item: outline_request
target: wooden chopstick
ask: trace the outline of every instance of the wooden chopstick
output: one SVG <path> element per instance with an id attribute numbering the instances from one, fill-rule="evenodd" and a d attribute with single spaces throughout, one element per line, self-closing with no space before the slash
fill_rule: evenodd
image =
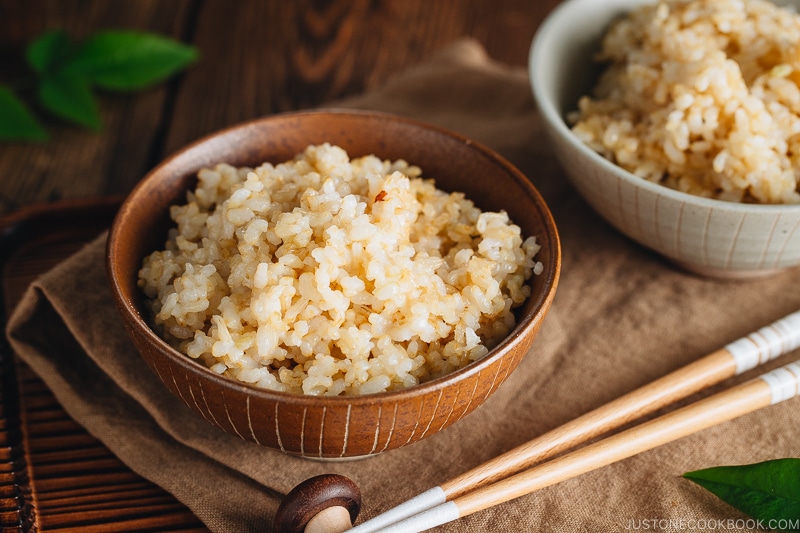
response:
<path id="1" fill-rule="evenodd" d="M 424 492 L 353 528 L 351 533 L 372 533 L 383 530 L 389 525 L 461 497 L 487 484 L 503 478 L 635 420 L 729 378 L 743 373 L 800 347 L 800 311 L 791 314 L 653 382 L 604 405 L 509 451 L 457 477 Z M 471 497 L 461 501 L 472 502 Z"/>
<path id="2" fill-rule="evenodd" d="M 382 529 L 386 533 L 414 533 L 432 528 L 519 497 L 629 457 L 759 409 L 800 395 L 800 362 L 795 362 L 767 373 L 759 377 L 614 435 L 492 484 L 485 486 Z"/>

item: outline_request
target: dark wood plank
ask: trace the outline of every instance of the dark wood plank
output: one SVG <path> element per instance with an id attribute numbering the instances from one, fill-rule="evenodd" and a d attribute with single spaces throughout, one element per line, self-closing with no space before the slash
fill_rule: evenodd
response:
<path id="1" fill-rule="evenodd" d="M 202 64 L 186 74 L 176 97 L 173 120 L 166 139 L 165 153 L 169 153 L 205 134 L 238 122 L 274 113 L 317 106 L 379 86 L 399 71 L 417 63 L 461 37 L 473 37 L 485 44 L 490 57 L 512 65 L 524 67 L 534 33 L 544 15 L 557 4 L 557 0 L 530 1 L 526 0 L 440 0 L 434 1 L 380 0 L 337 0 L 330 2 L 303 0 L 288 2 L 239 1 L 233 11 L 226 0 L 207 0 L 196 22 L 195 41 L 203 57 Z"/>
<path id="2" fill-rule="evenodd" d="M 559 0 L 530 1 L 524 0 L 442 0 L 437 2 L 397 0 L 272 1 L 240 0 L 233 9 L 227 0 L 194 0 L 118 2 L 79 0 L 68 2 L 28 2 L 21 0 L 0 0 L 0 57 L 6 66 L 0 74 L 0 83 L 12 83 L 28 74 L 22 58 L 26 44 L 45 29 L 63 28 L 78 39 L 96 30 L 113 27 L 134 28 L 162 33 L 197 45 L 201 53 L 200 62 L 183 76 L 156 88 L 131 95 L 101 95 L 101 106 L 104 128 L 98 134 L 47 119 L 52 138 L 44 144 L 4 144 L 0 167 L 0 215 L 27 204 L 63 198 L 79 198 L 128 191 L 160 158 L 205 134 L 237 122 L 269 114 L 317 106 L 379 86 L 398 71 L 416 63 L 460 37 L 470 36 L 482 42 L 493 59 L 524 67 L 532 37 L 542 18 Z"/>
<path id="3" fill-rule="evenodd" d="M 3 156 L 0 161 L 0 215 L 26 204 L 63 198 L 74 198 L 129 191 L 151 165 L 152 146 L 161 142 L 161 130 L 165 127 L 163 111 L 177 82 L 134 94 L 101 94 L 100 108 L 103 124 L 102 132 L 94 132 L 64 124 L 56 119 L 47 118 L 46 123 L 52 136 L 45 144 L 9 143 L 1 145 Z M 119 2 L 85 1 L 56 2 L 4 0 L 0 4 L 0 51 L 4 66 L 0 71 L 0 82 L 17 86 L 29 75 L 22 60 L 25 46 L 44 30 L 62 28 L 76 38 L 82 38 L 99 29 L 125 28 L 151 31 L 181 39 L 186 35 L 192 1 L 188 0 Z M 35 100 L 29 88 L 19 93 L 29 102 Z"/>

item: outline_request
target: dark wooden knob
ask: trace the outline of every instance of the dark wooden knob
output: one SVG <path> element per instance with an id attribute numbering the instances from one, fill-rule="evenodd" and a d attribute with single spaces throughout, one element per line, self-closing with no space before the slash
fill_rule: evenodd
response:
<path id="1" fill-rule="evenodd" d="M 289 492 L 280 505 L 275 516 L 274 526 L 277 533 L 303 533 L 311 520 L 323 511 L 332 507 L 342 507 L 349 513 L 351 525 L 355 522 L 361 507 L 361 495 L 360 490 L 354 482 L 348 478 L 337 474 L 324 474 L 307 479 Z"/>

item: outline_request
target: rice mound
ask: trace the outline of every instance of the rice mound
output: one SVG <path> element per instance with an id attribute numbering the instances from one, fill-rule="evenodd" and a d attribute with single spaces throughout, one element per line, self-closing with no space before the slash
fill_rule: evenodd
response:
<path id="1" fill-rule="evenodd" d="M 614 23 L 604 37 L 598 60 L 609 63 L 591 96 L 581 97 L 578 111 L 569 116 L 573 131 L 590 147 L 623 168 L 643 178 L 687 193 L 729 201 L 775 204 L 800 204 L 800 88 L 800 15 L 764 0 L 663 0 L 655 4 L 640 7 Z"/>
<path id="2" fill-rule="evenodd" d="M 516 325 L 512 308 L 524 302 L 531 292 L 526 280 L 544 269 L 534 258 L 540 248 L 534 235 L 524 239 L 505 212 L 482 212 L 462 194 L 439 191 L 431 180 L 421 178 L 421 170 L 401 160 L 392 162 L 369 156 L 351 160 L 344 149 L 327 144 L 309 147 L 292 161 L 273 166 L 267 162 L 254 169 L 221 164 L 199 172 L 197 189 L 187 193 L 187 204 L 170 207 L 175 224 L 163 249 L 144 258 L 138 282 L 150 302 L 157 331 L 176 348 L 220 374 L 268 389 L 318 395 L 354 395 L 401 389 L 444 375 L 486 355 Z"/>

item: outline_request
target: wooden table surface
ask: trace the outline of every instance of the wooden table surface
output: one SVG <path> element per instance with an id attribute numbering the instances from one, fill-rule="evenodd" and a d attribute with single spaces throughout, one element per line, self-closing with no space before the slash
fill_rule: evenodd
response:
<path id="1" fill-rule="evenodd" d="M 46 29 L 60 28 L 78 40 L 100 29 L 131 28 L 160 33 L 197 46 L 201 60 L 183 74 L 158 87 L 134 94 L 101 94 L 99 103 L 104 128 L 97 134 L 49 118 L 45 123 L 52 137 L 45 143 L 0 143 L 0 215 L 32 203 L 126 193 L 151 168 L 166 155 L 205 134 L 242 121 L 275 113 L 318 106 L 382 85 L 394 72 L 419 62 L 460 37 L 470 36 L 482 42 L 492 59 L 524 67 L 535 29 L 558 0 L 259 0 L 135 0 L 72 0 L 65 2 L 38 0 L 0 0 L 0 85 L 25 77 L 24 46 Z"/>
<path id="2" fill-rule="evenodd" d="M 0 264 L 3 320 L 29 282 L 107 226 L 119 199 L 167 154 L 208 133 L 245 120 L 281 112 L 318 106 L 380 86 L 396 72 L 419 62 L 461 37 L 472 37 L 483 44 L 491 58 L 513 66 L 525 66 L 531 40 L 542 19 L 560 0 L 149 0 L 0 0 L 0 84 L 16 84 L 29 75 L 24 58 L 25 46 L 44 31 L 59 28 L 77 40 L 103 29 L 122 28 L 144 30 L 169 36 L 198 47 L 200 58 L 189 70 L 152 89 L 130 94 L 101 94 L 99 100 L 103 128 L 95 133 L 47 117 L 44 123 L 51 137 L 45 143 L 0 143 Z M 169 495 L 132 473 L 97 441 L 72 421 L 36 375 L 15 359 L 4 339 L 0 346 L 0 531 L 98 531 L 203 531 L 203 525 Z"/>

